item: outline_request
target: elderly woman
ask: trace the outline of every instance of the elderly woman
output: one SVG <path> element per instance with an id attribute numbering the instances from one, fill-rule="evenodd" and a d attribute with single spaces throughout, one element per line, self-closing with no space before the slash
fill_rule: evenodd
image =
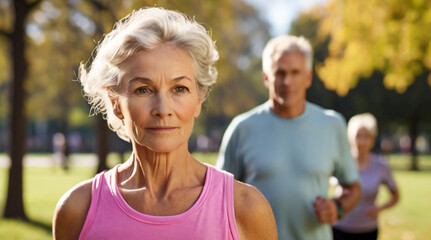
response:
<path id="1" fill-rule="evenodd" d="M 351 240 L 359 239 L 363 240 L 372 239 L 377 239 L 378 233 L 378 214 L 384 210 L 393 206 L 398 202 L 399 194 L 397 186 L 391 173 L 391 170 L 384 158 L 371 152 L 374 145 L 377 134 L 377 122 L 374 116 L 368 113 L 364 113 L 355 116 L 350 119 L 348 123 L 348 137 L 352 148 L 352 152 L 356 160 L 361 178 L 361 183 L 363 192 L 360 200 L 354 209 L 342 219 L 333 225 L 334 240 L 341 240 L 346 239 Z M 391 195 L 389 201 L 379 206 L 376 205 L 376 198 L 381 184 L 385 185 L 389 188 Z"/>
<path id="2" fill-rule="evenodd" d="M 233 180 L 233 176 L 197 161 L 188 151 L 188 140 L 193 128 L 194 119 L 198 117 L 209 88 L 216 80 L 217 72 L 214 65 L 218 58 L 218 53 L 205 28 L 180 13 L 159 8 L 146 8 L 134 12 L 117 23 L 114 28 L 97 47 L 97 54 L 88 71 L 81 65 L 79 76 L 85 93 L 94 111 L 106 114 L 108 125 L 122 138 L 132 143 L 133 153 L 128 161 L 75 186 L 60 199 L 55 212 L 53 223 L 54 239 L 272 239 L 277 239 L 275 222 L 271 209 L 265 198 L 253 187 Z"/>

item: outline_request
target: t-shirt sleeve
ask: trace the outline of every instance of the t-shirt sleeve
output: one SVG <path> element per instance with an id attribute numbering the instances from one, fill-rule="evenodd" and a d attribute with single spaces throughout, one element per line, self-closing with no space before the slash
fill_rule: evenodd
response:
<path id="1" fill-rule="evenodd" d="M 389 165 L 386 160 L 382 157 L 379 159 L 382 166 L 382 173 L 383 181 L 382 179 L 383 184 L 387 185 L 390 190 L 393 191 L 397 190 L 397 185 L 393 177 L 390 166 Z"/>
<path id="2" fill-rule="evenodd" d="M 357 167 L 355 162 L 351 154 L 350 147 L 347 137 L 347 129 L 345 121 L 343 117 L 338 116 L 336 126 L 336 138 L 337 146 L 335 147 L 336 155 L 334 170 L 334 175 L 338 180 L 341 185 L 348 185 L 360 180 L 359 179 L 359 175 Z"/>
<path id="3" fill-rule="evenodd" d="M 238 121 L 234 119 L 225 131 L 220 148 L 218 156 L 216 163 L 216 167 L 219 169 L 225 170 L 232 173 L 236 180 L 243 181 L 243 166 L 240 159 L 237 154 L 239 145 Z"/>

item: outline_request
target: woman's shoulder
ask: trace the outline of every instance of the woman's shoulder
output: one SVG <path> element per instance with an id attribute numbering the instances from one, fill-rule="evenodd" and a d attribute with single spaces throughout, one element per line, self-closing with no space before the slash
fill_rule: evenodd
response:
<path id="1" fill-rule="evenodd" d="M 54 239 L 78 239 L 79 235 L 84 224 L 91 201 L 91 196 L 93 179 L 89 179 L 80 183 L 76 185 L 68 191 L 62 196 L 57 204 L 54 215 L 53 224 L 53 231 Z"/>
<path id="2" fill-rule="evenodd" d="M 93 179 L 89 179 L 79 183 L 66 192 L 60 199 L 57 205 L 57 208 L 63 209 L 64 208 L 76 208 L 77 206 L 87 202 L 87 199 L 91 201 L 91 195 Z"/>
<path id="3" fill-rule="evenodd" d="M 379 154 L 371 153 L 371 159 L 373 163 L 379 167 L 383 167 L 385 168 L 389 167 L 389 164 L 385 156 L 383 156 Z"/>
<path id="4" fill-rule="evenodd" d="M 235 215 L 239 234 L 246 239 L 277 239 L 277 233 L 275 221 L 270 205 L 266 199 L 255 187 L 238 181 L 234 181 L 234 201 Z"/>

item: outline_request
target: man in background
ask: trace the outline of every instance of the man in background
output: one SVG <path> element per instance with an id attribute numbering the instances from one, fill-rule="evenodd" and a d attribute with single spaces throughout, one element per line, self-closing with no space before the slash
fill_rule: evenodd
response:
<path id="1" fill-rule="evenodd" d="M 312 49 L 310 44 L 305 38 L 283 35 L 269 41 L 263 52 L 263 72 L 264 82 L 269 91 L 269 100 L 253 109 L 234 118 L 224 135 L 217 163 L 218 167 L 233 173 L 236 179 L 255 186 L 262 192 L 271 205 L 276 219 L 279 239 L 332 239 L 331 225 L 354 207 L 361 194 L 357 169 L 351 154 L 347 138 L 345 121 L 339 113 L 325 109 L 306 101 L 306 91 L 312 84 Z M 327 198 L 329 179 L 333 174 L 343 187 L 343 193 L 340 198 L 332 199 Z"/>

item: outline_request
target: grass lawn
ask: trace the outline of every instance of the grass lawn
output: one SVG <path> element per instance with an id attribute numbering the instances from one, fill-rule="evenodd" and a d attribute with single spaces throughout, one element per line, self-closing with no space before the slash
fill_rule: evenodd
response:
<path id="1" fill-rule="evenodd" d="M 52 215 L 56 204 L 61 195 L 78 182 L 92 177 L 95 171 L 95 167 L 71 167 L 68 172 L 64 172 L 60 167 L 26 167 L 24 170 L 24 193 L 25 205 L 27 214 L 31 221 L 29 222 L 23 222 L 15 220 L 10 220 L 0 219 L 0 239 L 52 239 L 51 228 Z M 413 172 L 399 169 L 406 164 L 406 159 L 398 156 L 390 156 L 390 163 L 395 166 L 394 174 L 401 191 L 401 199 L 398 205 L 382 214 L 380 219 L 381 229 L 380 240 L 415 240 L 430 239 L 431 233 L 431 156 L 423 157 L 420 160 L 420 166 L 424 167 L 425 171 Z M 6 193 L 7 169 L 0 167 L 0 211 L 3 210 Z M 199 153 L 194 155 L 197 159 L 210 164 L 214 164 L 216 157 L 215 153 L 205 154 Z M 118 162 L 115 156 L 110 156 L 108 163 L 109 166 L 113 166 Z M 379 201 L 384 201 L 389 195 L 384 189 L 379 197 Z"/>
<path id="2" fill-rule="evenodd" d="M 394 175 L 400 190 L 400 200 L 398 204 L 382 213 L 380 217 L 380 240 L 414 240 L 431 239 L 431 182 L 431 171 L 415 172 L 395 170 Z M 379 202 L 388 198 L 389 193 L 386 189 L 381 191 L 381 193 L 378 198 Z"/>

